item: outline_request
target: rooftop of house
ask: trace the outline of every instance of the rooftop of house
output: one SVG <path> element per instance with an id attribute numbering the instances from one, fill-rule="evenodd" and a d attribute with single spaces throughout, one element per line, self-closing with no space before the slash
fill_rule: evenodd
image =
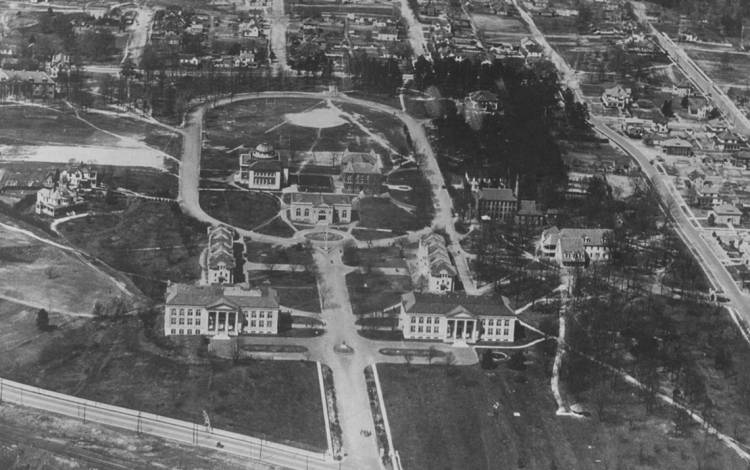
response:
<path id="1" fill-rule="evenodd" d="M 344 166 L 342 170 L 343 173 L 373 174 L 381 174 L 376 165 L 366 162 L 356 162 L 348 161 Z"/>
<path id="2" fill-rule="evenodd" d="M 479 196 L 480 200 L 499 201 L 517 201 L 512 189 L 508 188 L 484 188 L 479 191 Z"/>
<path id="3" fill-rule="evenodd" d="M 278 160 L 256 160 L 246 163 L 243 160 L 243 165 L 247 166 L 249 170 L 258 171 L 274 172 L 278 172 L 282 171 L 283 167 L 282 163 Z"/>
<path id="4" fill-rule="evenodd" d="M 224 304 L 234 308 L 279 308 L 278 294 L 275 289 L 269 287 L 257 288 L 251 288 L 245 285 L 222 285 L 200 286 L 188 284 L 176 283 L 168 285 L 166 293 L 166 305 L 180 306 L 214 307 Z"/>
<path id="5" fill-rule="evenodd" d="M 663 147 L 670 147 L 689 148 L 693 148 L 692 144 L 688 141 L 684 139 L 680 138 L 669 138 L 661 141 L 660 145 Z"/>
<path id="6" fill-rule="evenodd" d="M 714 208 L 713 211 L 716 215 L 724 215 L 739 216 L 743 214 L 739 209 L 734 206 L 730 204 L 721 204 Z"/>
<path id="7" fill-rule="evenodd" d="M 406 313 L 419 313 L 451 316 L 462 313 L 466 313 L 472 316 L 492 316 L 511 317 L 515 318 L 514 314 L 507 305 L 507 299 L 481 296 L 469 296 L 465 294 L 450 293 L 446 294 L 413 293 L 402 294 L 402 302 Z"/>
<path id="8" fill-rule="evenodd" d="M 298 192 L 296 193 L 292 193 L 292 204 L 311 204 L 314 206 L 321 206 L 328 205 L 326 206 L 341 205 L 352 205 L 352 198 L 349 196 L 341 194 L 321 193 L 310 193 Z"/>
<path id="9" fill-rule="evenodd" d="M 472 92 L 468 95 L 469 99 L 475 102 L 497 102 L 499 98 L 495 93 L 485 90 L 480 90 Z"/>
<path id="10" fill-rule="evenodd" d="M 0 69 L 0 80 L 12 80 L 27 81 L 35 83 L 55 83 L 45 72 L 39 71 L 14 70 Z"/>
<path id="11" fill-rule="evenodd" d="M 584 246 L 602 246 L 611 232 L 609 229 L 587 228 L 567 228 L 559 229 L 555 226 L 543 231 L 542 238 L 545 244 L 556 244 L 559 239 L 567 244 L 566 239 L 581 240 Z"/>

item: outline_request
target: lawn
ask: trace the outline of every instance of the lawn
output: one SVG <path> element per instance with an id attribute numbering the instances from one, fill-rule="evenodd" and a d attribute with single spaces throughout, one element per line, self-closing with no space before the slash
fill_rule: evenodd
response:
<path id="1" fill-rule="evenodd" d="M 247 271 L 247 280 L 253 285 L 261 285 L 267 281 L 274 288 L 278 291 L 280 304 L 285 307 L 297 309 L 305 311 L 318 313 L 321 311 L 319 294 L 315 275 L 309 271 L 301 272 L 275 271 L 264 270 L 266 271 Z"/>
<path id="2" fill-rule="evenodd" d="M 199 202 L 202 208 L 211 216 L 227 224 L 244 229 L 250 230 L 276 216 L 280 206 L 278 200 L 274 197 L 264 193 L 245 191 L 200 191 Z"/>
<path id="3" fill-rule="evenodd" d="M 187 282 L 197 280 L 201 272 L 197 258 L 204 247 L 206 236 L 205 225 L 183 215 L 176 204 L 161 203 L 142 200 L 131 200 L 115 226 L 112 215 L 98 215 L 62 224 L 58 228 L 68 241 L 97 257 L 113 267 L 131 276 L 134 283 L 146 294 L 154 300 L 163 299 L 165 285 L 168 280 L 176 282 Z"/>
<path id="4" fill-rule="evenodd" d="M 152 196 L 171 198 L 176 198 L 178 194 L 178 178 L 176 174 L 166 172 L 162 172 L 149 168 L 131 167 L 97 166 L 93 168 L 99 172 L 100 181 L 112 188 L 124 188 L 139 193 Z"/>
<path id="5" fill-rule="evenodd" d="M 78 145 L 113 145 L 117 143 L 118 139 L 104 132 L 99 131 L 80 120 L 69 110 L 63 111 L 33 106 L 11 105 L 2 105 L 0 109 L 0 143 L 15 145 L 42 145 L 55 144 Z"/>
<path id="6" fill-rule="evenodd" d="M 113 116 L 108 114 L 96 113 L 87 113 L 83 112 L 82 117 L 98 127 L 123 137 L 134 139 L 161 151 L 176 158 L 180 158 L 182 154 L 182 136 L 163 127 L 147 122 L 129 118 L 124 116 Z"/>
<path id="7" fill-rule="evenodd" d="M 391 196 L 398 201 L 416 207 L 431 207 L 432 203 L 432 189 L 430 183 L 424 175 L 417 169 L 396 171 L 387 177 L 387 184 L 394 185 L 402 185 L 409 186 L 411 189 L 407 191 L 402 191 L 394 189 L 389 190 Z"/>
<path id="8" fill-rule="evenodd" d="M 391 201 L 387 199 L 370 197 L 361 199 L 359 210 L 360 227 L 369 228 L 388 229 L 401 234 L 407 231 L 418 230 L 430 223 L 429 214 L 415 215 L 397 206 Z"/>
<path id="9" fill-rule="evenodd" d="M 616 403 L 609 406 L 609 420 L 576 419 L 555 416 L 556 407 L 543 366 L 542 352 L 538 349 L 526 354 L 527 369 L 521 372 L 512 370 L 504 363 L 494 370 L 486 371 L 477 366 L 410 366 L 391 364 L 378 365 L 386 407 L 396 448 L 405 468 L 492 470 L 504 466 L 534 470 L 563 469 L 673 469 L 696 468 L 727 469 L 743 469 L 747 466 L 713 439 L 707 441 L 695 430 L 685 438 L 671 435 L 670 413 L 667 409 L 647 416 L 639 402 L 624 385 Z M 499 403 L 498 417 L 493 415 L 492 404 Z"/>
<path id="10" fill-rule="evenodd" d="M 11 298 L 43 306 L 53 311 L 58 309 L 74 313 L 89 314 L 95 302 L 113 295 L 118 295 L 122 293 L 112 280 L 99 270 L 90 266 L 79 256 L 29 237 L 0 229 L 0 277 L 0 293 Z"/>
<path id="11" fill-rule="evenodd" d="M 259 233 L 280 237 L 285 238 L 291 238 L 295 234 L 295 230 L 279 216 L 278 216 L 273 219 L 267 224 L 260 227 L 256 230 Z"/>
<path id="12" fill-rule="evenodd" d="M 400 235 L 401 234 L 395 234 L 390 231 L 373 230 L 363 229 L 358 229 L 354 228 L 351 233 L 358 240 L 365 241 L 382 239 L 389 238 Z"/>
<path id="13" fill-rule="evenodd" d="M 290 247 L 274 246 L 267 243 L 255 242 L 247 238 L 244 240 L 246 247 L 246 259 L 251 262 L 274 264 L 292 264 L 311 265 L 313 261 L 312 255 L 310 249 L 301 243 Z"/>
<path id="14" fill-rule="evenodd" d="M 346 275 L 346 281 L 354 315 L 359 315 L 383 310 L 399 303 L 402 294 L 411 290 L 412 286 L 410 276 L 396 275 L 388 275 L 372 272 L 368 274 L 353 272 Z"/>
<path id="15" fill-rule="evenodd" d="M 369 249 L 360 249 L 353 246 L 347 246 L 344 250 L 343 260 L 346 265 L 353 266 L 380 267 L 399 268 L 406 268 L 405 254 L 403 249 L 397 246 L 387 247 L 377 247 Z"/>
<path id="16" fill-rule="evenodd" d="M 202 338 L 184 338 L 174 341 L 158 336 L 161 325 L 158 316 L 145 319 L 94 320 L 81 327 L 51 334 L 55 337 L 34 360 L 17 367 L 3 365 L 2 377 L 64 393 L 203 424 L 203 410 L 208 411 L 213 427 L 320 450 L 326 447 L 322 407 L 315 364 L 310 362 L 286 361 L 250 361 L 234 364 L 230 361 L 209 357 Z"/>

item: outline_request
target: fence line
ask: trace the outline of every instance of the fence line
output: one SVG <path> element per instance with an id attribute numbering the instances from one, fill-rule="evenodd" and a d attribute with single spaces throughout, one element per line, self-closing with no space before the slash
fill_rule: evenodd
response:
<path id="1" fill-rule="evenodd" d="M 228 431 L 211 428 L 207 426 L 149 413 L 93 401 L 39 388 L 0 378 L 0 403 L 6 402 L 51 412 L 74 418 L 106 425 L 199 446 L 211 448 L 219 448 L 225 451 L 254 459 L 261 460 L 263 449 L 277 451 L 295 462 L 318 463 L 331 463 L 328 453 L 315 452 Z M 279 459 L 268 458 L 268 451 L 266 455 L 269 461 Z M 289 461 L 283 459 L 285 465 L 289 465 Z"/>

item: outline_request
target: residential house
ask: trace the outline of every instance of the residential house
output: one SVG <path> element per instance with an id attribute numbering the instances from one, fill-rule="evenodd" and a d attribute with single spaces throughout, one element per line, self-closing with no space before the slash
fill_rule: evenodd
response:
<path id="1" fill-rule="evenodd" d="M 478 216 L 483 220 L 510 220 L 515 214 L 518 207 L 518 202 L 513 190 L 509 188 L 482 188 L 475 194 L 476 200 L 476 208 Z"/>
<path id="2" fill-rule="evenodd" d="M 617 85 L 611 88 L 607 88 L 602 94 L 601 100 L 605 108 L 616 108 L 623 109 L 633 101 L 632 96 L 632 90 L 629 88 L 624 88 L 620 85 Z"/>
<path id="3" fill-rule="evenodd" d="M 632 102 L 632 90 L 629 88 L 625 88 L 620 85 L 617 85 L 611 88 L 605 89 L 601 96 L 601 100 L 604 107 L 611 108 L 616 108 L 623 109 Z"/>
<path id="4" fill-rule="evenodd" d="M 57 183 L 51 188 L 43 188 L 37 191 L 37 195 L 35 207 L 35 213 L 41 215 L 45 215 L 53 217 L 57 217 L 65 215 L 69 213 L 84 211 L 86 207 L 85 202 L 76 192 L 63 185 Z"/>
<path id="5" fill-rule="evenodd" d="M 399 325 L 405 340 L 429 340 L 460 344 L 483 342 L 494 343 L 509 343 L 514 341 L 516 316 L 509 307 L 505 298 L 497 299 L 486 297 L 470 296 L 463 294 L 449 294 L 443 295 L 419 293 L 403 293 L 400 306 Z"/>
<path id="6" fill-rule="evenodd" d="M 730 204 L 721 204 L 713 208 L 709 213 L 709 218 L 713 215 L 715 224 L 737 226 L 740 224 L 742 213 L 738 208 Z"/>
<path id="7" fill-rule="evenodd" d="M 174 283 L 167 286 L 164 311 L 164 332 L 166 336 L 183 335 L 199 335 L 225 337 L 246 334 L 272 335 L 278 333 L 279 313 L 279 301 L 277 292 L 270 287 L 252 288 L 246 285 L 206 285 L 202 286 Z"/>
<path id="8" fill-rule="evenodd" d="M 516 223 L 521 225 L 540 226 L 544 224 L 545 218 L 543 211 L 540 210 L 535 200 L 520 200 L 518 210 L 515 216 Z"/>
<path id="9" fill-rule="evenodd" d="M 734 152 L 740 150 L 744 146 L 744 142 L 739 136 L 727 131 L 715 135 L 714 140 L 715 148 L 720 151 L 730 152 Z"/>
<path id="10" fill-rule="evenodd" d="M 351 222 L 353 206 L 353 201 L 351 196 L 340 194 L 308 193 L 292 193 L 290 213 L 290 219 L 295 222 L 326 225 L 338 223 L 347 223 Z"/>
<path id="11" fill-rule="evenodd" d="M 248 153 L 240 154 L 239 159 L 239 171 L 235 176 L 235 181 L 246 186 L 251 189 L 270 190 L 278 191 L 285 185 L 288 178 L 288 168 L 285 167 L 280 160 L 279 154 L 274 149 L 272 145 L 265 143 L 260 143 L 255 149 Z"/>
<path id="12" fill-rule="evenodd" d="M 442 235 L 435 233 L 431 233 L 419 239 L 419 244 L 417 250 L 417 263 L 418 277 L 426 282 L 425 290 L 428 292 L 437 293 L 444 293 L 453 291 L 454 287 L 454 282 L 457 272 L 453 265 L 444 239 Z"/>
<path id="13" fill-rule="evenodd" d="M 692 117 L 699 120 L 708 120 L 713 109 L 713 107 L 708 100 L 700 96 L 692 96 L 688 98 L 688 114 Z"/>
<path id="14" fill-rule="evenodd" d="M 625 118 L 621 123 L 621 130 L 628 136 L 632 138 L 641 138 L 646 132 L 650 126 L 649 125 L 648 121 L 642 119 L 636 118 Z"/>
<path id="15" fill-rule="evenodd" d="M 540 243 L 540 250 L 543 256 L 554 259 L 561 266 L 586 266 L 592 262 L 604 262 L 610 259 L 610 248 L 609 244 L 612 234 L 612 230 L 587 228 L 582 229 L 574 228 L 568 228 L 560 229 L 553 227 L 542 232 Z"/>
<path id="16" fill-rule="evenodd" d="M 496 94 L 486 90 L 480 90 L 470 93 L 464 100 L 466 108 L 475 112 L 486 113 L 496 113 L 499 108 L 499 99 Z"/>
<path id="17" fill-rule="evenodd" d="M 393 42 L 398 40 L 398 29 L 390 27 L 384 27 L 386 28 L 381 28 L 376 31 L 374 37 L 376 40 L 386 42 Z"/>
<path id="18" fill-rule="evenodd" d="M 699 184 L 695 186 L 696 194 L 696 201 L 698 206 L 703 207 L 713 207 L 719 205 L 723 202 L 720 193 L 720 185 L 708 184 Z"/>
<path id="19" fill-rule="evenodd" d="M 57 86 L 55 82 L 47 73 L 39 71 L 11 70 L 3 69 L 0 72 L 0 96 L 7 95 L 20 96 L 29 99 L 37 98 L 48 99 L 54 99 L 57 90 Z"/>
<path id="20" fill-rule="evenodd" d="M 543 56 L 543 49 L 540 44 L 535 41 L 534 39 L 526 37 L 521 39 L 520 43 L 520 47 L 521 53 L 525 56 L 527 60 L 532 59 L 541 59 Z"/>
<path id="21" fill-rule="evenodd" d="M 199 259 L 199 263 L 201 268 L 201 278 L 199 282 L 201 285 L 224 284 L 234 284 L 234 274 L 236 267 L 236 261 L 233 250 L 234 244 L 235 232 L 232 228 L 222 225 L 216 226 L 211 226 L 207 228 L 208 239 L 207 246 L 203 251 Z"/>
<path id="22" fill-rule="evenodd" d="M 659 144 L 665 154 L 669 155 L 678 156 L 691 156 L 693 153 L 693 145 L 688 141 L 684 139 L 676 137 L 662 140 Z"/>
<path id="23" fill-rule="evenodd" d="M 745 151 L 740 151 L 734 154 L 733 153 L 733 158 L 732 162 L 734 166 L 740 167 L 744 167 L 746 169 L 750 169 L 750 151 L 744 150 Z"/>

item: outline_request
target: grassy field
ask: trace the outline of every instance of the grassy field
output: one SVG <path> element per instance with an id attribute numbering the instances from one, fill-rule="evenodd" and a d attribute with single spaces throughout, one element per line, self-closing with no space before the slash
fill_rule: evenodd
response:
<path id="1" fill-rule="evenodd" d="M 394 268 L 406 268 L 407 266 L 405 259 L 406 255 L 405 250 L 398 247 L 379 247 L 368 249 L 359 249 L 353 246 L 345 247 L 343 259 L 344 263 L 350 266 L 385 267 Z"/>
<path id="2" fill-rule="evenodd" d="M 283 306 L 300 310 L 319 313 L 321 311 L 320 302 L 320 298 L 315 274 L 308 272 L 267 271 L 248 271 L 247 274 L 248 281 L 253 285 L 261 285 L 266 282 L 278 291 L 280 304 Z"/>
<path id="3" fill-rule="evenodd" d="M 309 265 L 313 263 L 311 252 L 308 248 L 301 244 L 290 247 L 273 246 L 266 243 L 255 242 L 249 239 L 244 239 L 247 248 L 246 255 L 247 260 L 253 262 L 279 264 L 296 264 Z"/>
<path id="4" fill-rule="evenodd" d="M 685 50 L 692 59 L 694 59 L 707 75 L 717 82 L 717 85 L 747 85 L 750 74 L 750 54 L 738 52 L 733 50 L 726 49 L 714 51 L 704 50 L 698 50 L 685 46 Z"/>
<path id="5" fill-rule="evenodd" d="M 387 183 L 393 185 L 404 185 L 412 188 L 408 191 L 390 190 L 390 195 L 397 201 L 417 207 L 424 207 L 431 206 L 432 202 L 432 192 L 430 183 L 422 173 L 416 169 L 410 169 L 393 173 L 387 177 Z"/>
<path id="6" fill-rule="evenodd" d="M 351 232 L 355 239 L 365 241 L 382 239 L 394 237 L 401 234 L 395 234 L 390 231 L 371 230 L 365 229 L 358 229 L 354 228 Z"/>
<path id="7" fill-rule="evenodd" d="M 412 366 L 381 364 L 378 368 L 395 445 L 405 468 L 456 469 L 496 469 L 502 461 L 505 467 L 535 470 L 562 469 L 582 470 L 607 468 L 628 470 L 701 468 L 708 469 L 743 469 L 747 466 L 713 439 L 707 440 L 695 429 L 686 437 L 673 436 L 670 410 L 662 409 L 651 415 L 646 415 L 639 398 L 633 396 L 629 388 L 622 386 L 615 402 L 610 406 L 607 420 L 558 417 L 540 351 L 536 350 L 526 357 L 526 371 L 515 371 L 502 364 L 495 370 L 486 371 L 478 367 Z M 493 415 L 492 406 L 497 401 L 500 406 L 497 417 Z"/>
<path id="8" fill-rule="evenodd" d="M 276 236 L 286 238 L 290 238 L 294 235 L 295 231 L 291 226 L 279 217 L 275 217 L 272 221 L 265 225 L 257 229 L 257 232 L 264 234 Z"/>
<path id="9" fill-rule="evenodd" d="M 430 220 L 421 220 L 424 219 L 429 219 L 429 215 L 426 217 L 419 217 L 397 206 L 391 201 L 387 199 L 377 198 L 364 198 L 360 200 L 359 215 L 360 222 L 359 226 L 365 228 L 373 228 L 393 230 L 394 232 L 401 233 L 412 230 L 417 230 L 422 228 L 428 224 Z"/>
<path id="10" fill-rule="evenodd" d="M 58 227 L 67 240 L 106 262 L 111 266 L 131 276 L 134 283 L 146 294 L 155 300 L 162 299 L 166 281 L 185 282 L 198 279 L 200 271 L 197 258 L 204 246 L 206 236 L 205 225 L 183 215 L 177 205 L 139 200 L 132 200 L 122 214 L 87 217 L 62 224 Z M 113 218 L 118 217 L 116 225 Z M 104 221 L 101 225 L 100 218 Z"/>
<path id="11" fill-rule="evenodd" d="M 121 136 L 139 141 L 176 158 L 180 158 L 182 154 L 182 135 L 171 131 L 160 126 L 143 121 L 128 118 L 124 116 L 114 116 L 98 113 L 83 113 L 81 117 L 93 123 L 100 128 Z"/>
<path id="12" fill-rule="evenodd" d="M 202 208 L 211 216 L 230 225 L 250 230 L 276 216 L 279 209 L 279 203 L 277 199 L 267 194 L 247 191 L 200 191 L 199 202 Z"/>
<path id="13" fill-rule="evenodd" d="M 399 302 L 402 294 L 413 289 L 410 276 L 394 275 L 386 275 L 372 272 L 368 274 L 353 272 L 346 275 L 346 281 L 349 294 L 351 300 L 353 313 L 359 315 L 382 310 L 395 305 Z"/>
<path id="14" fill-rule="evenodd" d="M 99 131 L 76 118 L 72 111 L 67 110 L 63 111 L 33 106 L 11 105 L 2 105 L 0 109 L 0 143 L 14 145 L 55 144 L 88 145 L 113 145 L 117 143 L 118 139 L 104 132 Z"/>
<path id="15" fill-rule="evenodd" d="M 364 133 L 354 125 L 349 124 L 320 130 L 309 127 L 301 127 L 286 123 L 284 115 L 288 113 L 298 113 L 308 110 L 325 107 L 325 101 L 310 99 L 273 99 L 269 98 L 239 102 L 211 110 L 206 116 L 205 125 L 207 144 L 218 149 L 230 150 L 243 145 L 250 149 L 262 142 L 268 142 L 280 149 L 332 151 L 341 151 L 351 145 L 355 145 L 365 137 Z"/>
<path id="16" fill-rule="evenodd" d="M 189 421 L 203 423 L 202 410 L 208 411 L 213 427 L 254 435 L 279 442 L 296 443 L 312 449 L 324 449 L 326 445 L 321 400 L 318 392 L 318 381 L 314 363 L 290 361 L 256 361 L 234 364 L 230 361 L 211 358 L 206 354 L 206 346 L 201 338 L 187 338 L 171 341 L 151 332 L 161 328 L 158 316 L 143 323 L 137 318 L 114 320 L 96 320 L 74 329 L 53 333 L 54 338 L 33 361 L 17 366 L 3 364 L 2 377 L 94 400 L 155 413 Z"/>
<path id="17" fill-rule="evenodd" d="M 122 294 L 114 282 L 102 272 L 88 265 L 78 256 L 67 251 L 43 243 L 27 236 L 14 233 L 5 229 L 0 229 L 0 293 L 11 298 L 43 306 L 51 310 L 59 310 L 76 313 L 90 313 L 95 301 Z"/>

